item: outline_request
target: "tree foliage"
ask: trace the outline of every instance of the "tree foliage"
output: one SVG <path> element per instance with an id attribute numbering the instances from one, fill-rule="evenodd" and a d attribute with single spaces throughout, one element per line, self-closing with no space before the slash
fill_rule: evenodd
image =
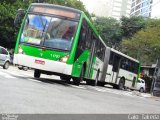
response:
<path id="1" fill-rule="evenodd" d="M 16 31 L 13 24 L 15 14 L 13 13 L 15 13 L 14 10 L 15 10 L 14 6 L 12 6 L 10 2 L 9 4 L 5 2 L 4 2 L 0 4 L 0 37 L 1 35 L 0 40 L 0 45 L 5 46 L 11 47 L 10 45 L 14 42 L 16 33 L 14 32 Z"/>
<path id="2" fill-rule="evenodd" d="M 96 26 L 101 36 L 107 45 L 113 47 L 113 46 L 116 47 L 118 43 L 119 44 L 121 42 L 122 38 L 122 34 L 123 32 L 120 26 L 119 20 L 118 22 L 116 19 L 112 18 L 101 17 L 97 17 L 95 21 Z"/>
<path id="3" fill-rule="evenodd" d="M 153 63 L 157 60 L 156 59 L 160 58 L 160 20 L 157 20 L 151 19 L 146 22 L 147 24 L 146 28 L 135 33 L 133 37 L 132 38 L 124 39 L 122 43 L 123 51 L 127 53 L 129 55 L 140 60 L 143 64 L 148 64 Z"/>
<path id="4" fill-rule="evenodd" d="M 146 24 L 146 21 L 144 17 L 139 16 L 137 17 L 138 16 L 133 16 L 129 18 L 124 16 L 121 18 L 121 27 L 123 31 L 123 37 L 124 37 L 128 38 L 133 36 L 136 32 L 144 28 L 145 28 Z"/>
<path id="5" fill-rule="evenodd" d="M 146 20 L 142 17 L 138 16 L 137 18 L 137 16 L 129 17 L 131 18 L 123 16 L 119 21 L 113 18 L 101 17 L 97 17 L 97 19 L 95 21 L 96 26 L 102 37 L 106 43 L 108 45 L 112 47 L 114 46 L 119 48 L 119 46 L 122 40 L 122 38 L 129 38 L 133 36 L 136 32 L 146 27 Z"/>

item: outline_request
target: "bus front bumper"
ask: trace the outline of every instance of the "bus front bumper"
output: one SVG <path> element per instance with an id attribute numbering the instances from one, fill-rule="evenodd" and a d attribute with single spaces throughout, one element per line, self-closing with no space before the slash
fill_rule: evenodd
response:
<path id="1" fill-rule="evenodd" d="M 71 75 L 72 69 L 72 65 L 69 65 L 65 63 L 58 61 L 44 59 L 35 57 L 22 54 L 14 54 L 14 58 L 13 62 L 15 65 L 19 65 L 29 67 L 35 69 L 37 69 L 45 71 L 58 73 L 62 74 Z"/>

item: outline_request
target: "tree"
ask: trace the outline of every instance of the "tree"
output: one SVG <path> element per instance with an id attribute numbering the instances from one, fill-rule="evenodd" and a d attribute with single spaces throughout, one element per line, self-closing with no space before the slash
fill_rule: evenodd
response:
<path id="1" fill-rule="evenodd" d="M 140 60 L 143 64 L 148 64 L 156 62 L 156 59 L 160 58 L 160 19 L 158 20 L 149 19 L 151 20 L 147 21 L 147 25 L 145 29 L 139 31 L 133 35 L 133 37 L 126 39 L 123 40 L 122 45 L 123 49 L 121 49 L 129 55 Z"/>
<path id="2" fill-rule="evenodd" d="M 108 46 L 113 47 L 117 47 L 121 41 L 122 39 L 122 34 L 123 32 L 120 26 L 120 24 L 116 19 L 112 18 L 101 17 L 97 17 L 95 21 L 95 24 L 102 38 Z"/>
<path id="3" fill-rule="evenodd" d="M 146 22 L 144 17 L 138 16 L 133 16 L 129 18 L 124 16 L 121 18 L 121 27 L 123 31 L 123 37 L 124 37 L 128 38 L 133 36 L 136 32 L 144 28 L 145 28 L 145 26 Z"/>
<path id="4" fill-rule="evenodd" d="M 13 13 L 15 13 L 14 10 L 15 12 L 14 5 L 13 7 L 10 3 L 8 4 L 5 2 L 4 2 L 0 4 L 0 25 L 1 23 L 0 30 L 0 42 L 1 40 L 0 45 L 7 47 L 6 46 L 10 47 L 14 47 L 10 44 L 14 44 L 13 43 L 15 40 L 15 31 L 13 23 L 15 14 Z"/>

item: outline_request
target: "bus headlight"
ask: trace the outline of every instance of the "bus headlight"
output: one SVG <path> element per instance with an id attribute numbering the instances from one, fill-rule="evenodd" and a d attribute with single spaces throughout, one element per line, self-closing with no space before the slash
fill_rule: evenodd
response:
<path id="1" fill-rule="evenodd" d="M 65 56 L 61 58 L 60 61 L 61 62 L 62 62 L 66 63 L 68 59 L 69 56 Z"/>

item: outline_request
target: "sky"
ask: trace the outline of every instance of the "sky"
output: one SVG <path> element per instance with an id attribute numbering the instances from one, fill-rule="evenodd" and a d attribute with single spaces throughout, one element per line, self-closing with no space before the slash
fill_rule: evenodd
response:
<path id="1" fill-rule="evenodd" d="M 95 5 L 99 2 L 96 2 L 99 0 L 79 0 L 83 2 L 86 7 L 87 10 L 91 13 L 93 13 L 93 9 L 97 6 Z"/>
<path id="2" fill-rule="evenodd" d="M 160 0 L 154 0 L 153 3 L 152 7 L 152 11 L 153 11 L 151 15 L 152 15 L 152 18 L 160 18 L 160 11 L 159 13 L 160 7 Z"/>
<path id="3" fill-rule="evenodd" d="M 83 2 L 86 7 L 87 10 L 91 13 L 95 12 L 93 11 L 97 9 L 95 8 L 99 8 L 97 7 L 100 2 L 100 1 L 104 1 L 102 0 L 79 0 Z M 160 5 L 160 0 L 154 0 L 153 6 L 155 7 L 153 8 L 152 9 L 152 15 L 151 13 L 153 19 L 155 17 L 160 18 L 160 11 L 159 13 Z"/>

